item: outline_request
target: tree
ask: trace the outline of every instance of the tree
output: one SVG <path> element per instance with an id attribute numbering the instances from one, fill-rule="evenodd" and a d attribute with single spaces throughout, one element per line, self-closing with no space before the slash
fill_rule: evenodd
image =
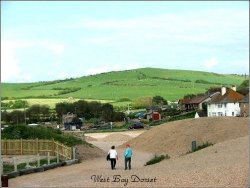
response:
<path id="1" fill-rule="evenodd" d="M 168 103 L 167 102 L 163 97 L 159 96 L 154 96 L 152 100 L 153 104 L 156 105 L 167 105 Z"/>
<path id="2" fill-rule="evenodd" d="M 196 96 L 195 94 L 187 94 L 186 96 L 185 94 L 183 98 L 186 99 L 190 99 Z"/>
<path id="3" fill-rule="evenodd" d="M 107 122 L 111 121 L 112 119 L 112 117 L 114 110 L 112 105 L 108 103 L 104 104 L 102 106 L 102 119 Z"/>
<path id="4" fill-rule="evenodd" d="M 238 92 L 244 95 L 246 95 L 249 91 L 249 79 L 245 80 L 240 84 L 240 85 L 237 90 Z"/>

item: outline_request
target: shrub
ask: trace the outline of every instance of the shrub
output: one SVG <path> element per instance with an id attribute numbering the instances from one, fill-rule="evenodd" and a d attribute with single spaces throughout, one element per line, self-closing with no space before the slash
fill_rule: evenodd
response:
<path id="1" fill-rule="evenodd" d="M 187 154 L 189 153 L 196 152 L 197 151 L 205 148 L 213 145 L 213 143 L 206 141 L 208 142 L 206 142 L 201 145 L 197 146 L 194 150 L 195 151 L 188 151 Z"/>
<path id="2" fill-rule="evenodd" d="M 145 166 L 148 165 L 153 165 L 151 164 L 159 163 L 161 161 L 165 159 L 169 159 L 171 157 L 167 154 L 165 155 L 161 155 L 159 156 L 155 155 L 154 158 L 150 159 L 146 164 Z"/>
<path id="3" fill-rule="evenodd" d="M 88 145 L 89 144 L 84 141 L 83 141 L 79 138 L 75 137 L 71 135 L 63 135 L 61 131 L 59 130 L 47 127 L 38 126 L 36 127 L 31 127 L 24 125 L 12 125 L 4 129 L 1 135 L 4 140 L 4 138 L 9 139 L 37 139 L 35 138 L 42 139 L 49 139 L 49 140 L 53 139 L 62 143 L 68 146 L 73 146 L 79 144 L 84 144 Z"/>

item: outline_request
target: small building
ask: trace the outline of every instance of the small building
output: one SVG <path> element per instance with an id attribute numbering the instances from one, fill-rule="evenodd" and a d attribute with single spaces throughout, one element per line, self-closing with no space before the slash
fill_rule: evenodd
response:
<path id="1" fill-rule="evenodd" d="M 82 122 L 78 117 L 77 119 L 77 115 L 72 113 L 67 113 L 67 114 L 62 116 L 62 119 L 65 131 L 66 130 L 72 130 L 81 129 L 83 123 Z"/>
<path id="2" fill-rule="evenodd" d="M 242 117 L 249 117 L 249 93 L 240 101 L 239 102 L 240 108 L 240 112 Z"/>
<path id="3" fill-rule="evenodd" d="M 243 95 L 237 92 L 236 93 L 236 88 L 234 85 L 232 88 L 228 88 L 223 86 L 221 89 L 221 92 L 214 95 L 210 102 L 207 105 L 207 115 L 208 117 L 217 116 L 240 116 L 241 112 L 239 103 L 244 97 Z"/>
<path id="4" fill-rule="evenodd" d="M 161 120 L 161 113 L 160 115 L 161 108 L 157 106 L 152 106 L 145 109 L 147 110 L 146 114 L 147 120 Z"/>

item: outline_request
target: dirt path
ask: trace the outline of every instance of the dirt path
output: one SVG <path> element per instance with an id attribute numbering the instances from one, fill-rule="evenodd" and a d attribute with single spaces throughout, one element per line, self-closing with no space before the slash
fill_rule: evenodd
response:
<path id="1" fill-rule="evenodd" d="M 116 170 L 111 171 L 111 166 L 109 162 L 104 158 L 95 158 L 91 160 L 83 161 L 82 163 L 70 166 L 58 168 L 40 173 L 36 173 L 28 175 L 22 176 L 9 180 L 9 185 L 12 187 L 70 187 L 95 187 L 97 184 L 102 187 L 105 186 L 113 186 L 115 187 L 120 186 L 124 186 L 123 182 L 117 183 L 115 184 L 110 182 L 102 183 L 94 182 L 93 177 L 95 176 L 102 175 L 102 177 L 113 177 L 114 175 L 129 176 L 139 171 L 143 168 L 145 163 L 153 157 L 153 154 L 144 152 L 134 151 L 134 155 L 131 162 L 132 170 L 128 171 L 124 171 L 124 162 L 123 153 L 124 149 L 118 148 L 117 150 L 119 158 L 116 165 Z M 92 134 L 87 134 L 98 141 L 88 141 L 101 149 L 106 152 L 109 150 L 112 145 L 119 146 L 126 141 L 116 141 L 110 142 L 101 140 L 105 137 L 111 135 L 107 133 L 101 133 L 99 134 L 96 133 Z M 131 131 L 126 133 L 125 135 L 128 135 L 132 138 L 142 133 L 143 131 L 136 132 Z M 91 180 L 92 174 L 93 176 Z"/>
<path id="2" fill-rule="evenodd" d="M 39 173 L 22 176 L 9 180 L 9 186 L 12 187 L 177 187 L 247 187 L 248 183 L 249 145 L 248 136 L 246 136 L 220 143 L 191 154 L 182 156 L 178 158 L 172 158 L 150 166 L 143 166 L 153 155 L 149 153 L 139 152 L 135 150 L 132 162 L 132 170 L 124 170 L 123 157 L 122 158 L 123 148 L 118 148 L 118 153 L 120 157 L 117 163 L 116 170 L 110 170 L 110 163 L 104 158 L 95 158 L 91 160 L 83 161 L 82 163 L 70 166 L 55 169 Z M 93 141 L 92 143 L 106 150 L 113 144 L 118 146 L 119 142 L 113 142 Z M 98 176 L 105 182 L 96 181 Z"/>

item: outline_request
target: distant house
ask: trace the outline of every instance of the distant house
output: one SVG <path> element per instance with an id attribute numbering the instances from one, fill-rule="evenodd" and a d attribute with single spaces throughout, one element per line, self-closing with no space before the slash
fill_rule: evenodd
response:
<path id="1" fill-rule="evenodd" d="M 240 108 L 239 101 L 241 101 L 242 100 L 244 96 L 236 91 L 236 87 L 234 85 L 232 88 L 228 88 L 223 86 L 221 89 L 221 92 L 213 96 L 210 102 L 208 102 L 207 107 L 207 115 L 208 117 L 217 116 L 240 116 Z"/>
<path id="2" fill-rule="evenodd" d="M 239 101 L 240 108 L 241 114 L 241 116 L 246 117 L 250 116 L 249 115 L 249 92 L 243 99 Z"/>
<path id="3" fill-rule="evenodd" d="M 160 115 L 161 108 L 157 106 L 150 106 L 152 107 L 147 107 L 146 110 L 147 111 L 146 114 L 147 120 L 161 120 L 161 113 Z"/>
<path id="4" fill-rule="evenodd" d="M 72 113 L 73 114 L 69 113 L 67 114 L 62 116 L 62 119 L 65 131 L 66 130 L 72 130 L 81 129 L 82 125 L 82 123 L 81 119 L 77 118 L 77 115 Z"/>
<path id="5" fill-rule="evenodd" d="M 206 103 L 210 101 L 214 95 L 218 94 L 217 93 L 213 93 L 211 94 L 207 94 L 196 96 L 190 99 L 180 99 L 179 102 L 180 108 L 182 111 L 199 110 L 203 110 L 202 106 L 204 102 L 205 103 Z"/>

